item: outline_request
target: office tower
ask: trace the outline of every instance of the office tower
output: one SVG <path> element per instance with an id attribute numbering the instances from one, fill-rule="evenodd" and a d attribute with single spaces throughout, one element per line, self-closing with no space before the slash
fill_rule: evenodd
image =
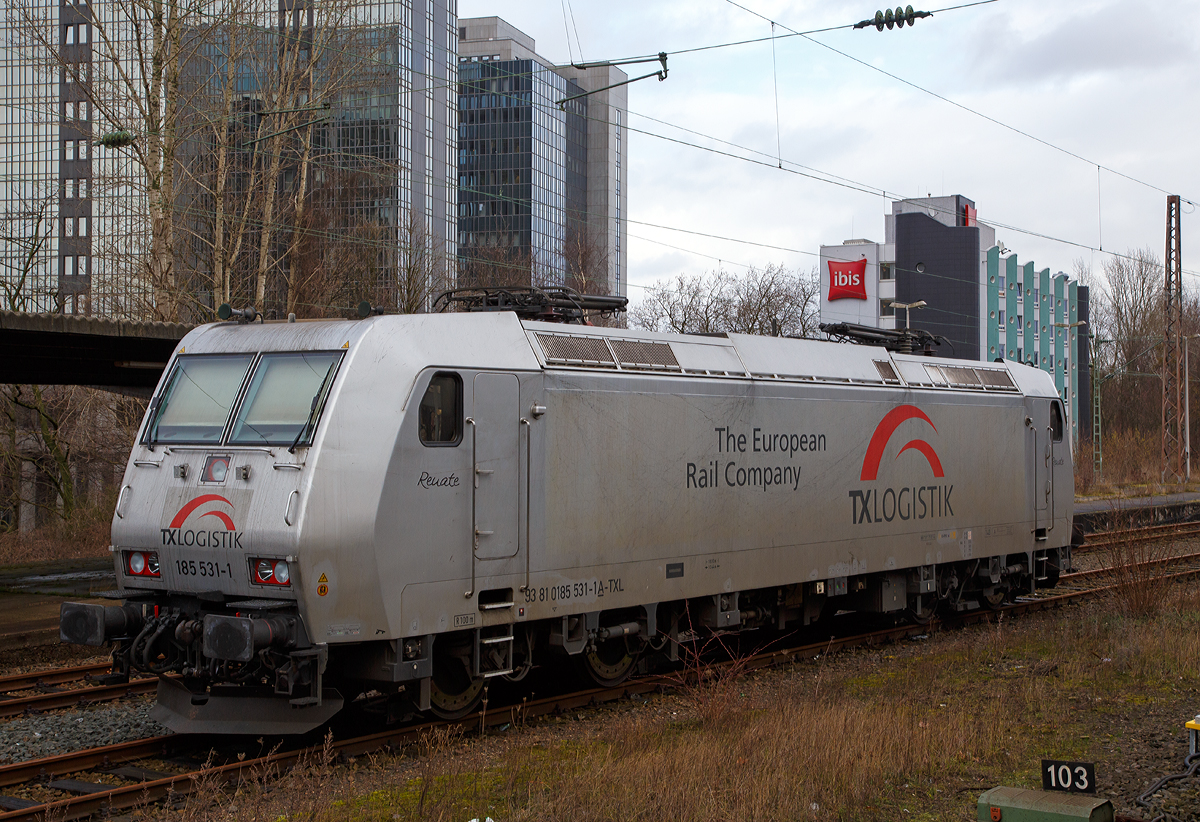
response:
<path id="1" fill-rule="evenodd" d="M 188 6 L 167 4 L 167 20 L 157 29 L 145 17 L 151 6 L 107 0 L 14 0 L 3 17 L 4 147 L 0 156 L 0 218 L 10 239 L 0 259 L 4 308 L 138 318 L 202 320 L 221 302 L 253 303 L 264 312 L 330 313 L 344 309 L 358 297 L 386 303 L 395 299 L 401 271 L 416 241 L 429 256 L 456 257 L 457 229 L 454 88 L 458 36 L 454 0 L 387 0 L 363 4 L 340 0 L 232 0 Z"/>
<path id="2" fill-rule="evenodd" d="M 627 165 L 624 125 L 628 113 L 626 87 L 604 88 L 628 79 L 617 67 L 557 66 L 536 54 L 534 40 L 496 16 L 459 20 L 459 267 L 468 279 L 483 266 L 495 280 L 541 284 L 564 284 L 595 293 L 625 294 L 627 189 L 622 176 Z"/>

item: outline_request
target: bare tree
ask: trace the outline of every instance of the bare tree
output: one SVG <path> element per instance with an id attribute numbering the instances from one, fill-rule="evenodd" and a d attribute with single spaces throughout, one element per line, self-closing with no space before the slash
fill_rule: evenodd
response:
<path id="1" fill-rule="evenodd" d="M 1163 320 L 1164 275 L 1160 259 L 1150 249 L 1132 249 L 1124 255 L 1107 257 L 1103 266 L 1103 282 L 1098 292 L 1092 291 L 1091 322 L 1095 335 L 1104 342 L 1093 349 L 1094 365 L 1107 383 L 1104 387 L 1104 413 L 1106 425 L 1115 429 L 1145 432 L 1156 431 L 1161 424 L 1161 384 L 1157 376 L 1161 371 Z"/>
<path id="2" fill-rule="evenodd" d="M 402 313 L 418 313 L 429 309 L 435 296 L 453 286 L 444 245 L 429 229 L 423 217 L 415 212 L 410 212 L 407 221 L 401 226 L 399 266 L 395 300 L 397 309 Z"/>
<path id="3" fill-rule="evenodd" d="M 0 257 L 0 265 L 4 270 L 0 277 L 0 288 L 3 292 L 3 309 L 15 311 L 27 311 L 34 310 L 52 299 L 48 284 L 36 282 L 38 271 L 51 264 L 46 245 L 53 234 L 53 204 L 56 197 L 52 194 L 35 198 L 21 207 L 7 211 L 0 218 L 0 239 L 8 246 L 7 253 Z"/>
<path id="4" fill-rule="evenodd" d="M 631 325 L 652 330 L 697 333 L 731 332 L 757 334 L 779 334 L 787 336 L 810 336 L 816 332 L 818 317 L 819 280 L 815 269 L 805 274 L 794 273 L 782 266 L 772 264 L 761 269 L 751 268 L 743 277 L 736 277 L 722 269 L 703 276 L 678 275 L 673 281 L 659 282 L 648 288 L 642 301 L 630 310 Z"/>
<path id="5" fill-rule="evenodd" d="M 672 281 L 660 281 L 647 288 L 643 300 L 628 312 L 631 325 L 649 330 L 683 333 L 715 333 L 727 330 L 724 326 L 731 276 L 722 269 L 705 276 L 687 276 L 680 274 Z"/>
<path id="6" fill-rule="evenodd" d="M 607 245 L 597 241 L 596 237 L 583 224 L 573 224 L 568 230 L 563 245 L 563 254 L 566 264 L 566 285 L 584 294 L 609 295 L 610 287 L 608 278 L 609 258 Z"/>

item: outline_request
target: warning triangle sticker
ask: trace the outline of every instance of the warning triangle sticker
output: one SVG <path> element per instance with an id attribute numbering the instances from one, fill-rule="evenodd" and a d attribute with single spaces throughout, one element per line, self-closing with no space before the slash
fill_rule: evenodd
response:
<path id="1" fill-rule="evenodd" d="M 322 573 L 318 581 L 320 583 L 327 583 L 328 581 L 326 575 Z"/>
<path id="2" fill-rule="evenodd" d="M 347 341 L 343 344 L 342 348 L 344 349 L 348 349 L 348 341 Z"/>

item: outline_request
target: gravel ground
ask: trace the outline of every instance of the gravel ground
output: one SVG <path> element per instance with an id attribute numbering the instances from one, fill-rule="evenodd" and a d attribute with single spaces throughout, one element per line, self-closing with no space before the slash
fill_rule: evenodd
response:
<path id="1" fill-rule="evenodd" d="M 153 698 L 142 697 L 94 706 L 86 709 L 15 718 L 0 723 L 0 762 L 22 761 L 148 737 L 165 735 L 171 732 L 148 717 L 153 704 Z"/>
<path id="2" fill-rule="evenodd" d="M 1097 780 L 1100 784 L 1100 794 L 1111 799 L 1118 813 L 1150 819 L 1158 813 L 1170 813 L 1187 822 L 1200 822 L 1200 775 L 1170 782 L 1149 798 L 1153 813 L 1136 805 L 1136 799 L 1162 777 L 1184 771 L 1184 758 L 1187 754 L 1187 740 L 1183 724 L 1190 718 L 1186 712 L 1200 710 L 1196 694 L 1182 695 L 1176 705 L 1139 706 L 1131 710 L 1120 710 L 1109 716 L 1103 724 L 1097 723 L 1099 743 Z"/>

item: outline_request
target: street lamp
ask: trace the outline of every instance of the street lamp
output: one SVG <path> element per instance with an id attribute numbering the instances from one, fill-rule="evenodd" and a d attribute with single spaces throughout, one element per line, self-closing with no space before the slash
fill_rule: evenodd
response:
<path id="1" fill-rule="evenodd" d="M 914 308 L 919 309 L 927 306 L 926 301 L 922 300 L 910 303 L 903 303 L 893 300 L 889 304 L 895 309 L 899 308 L 905 310 L 905 330 L 909 330 L 909 324 L 910 310 Z"/>

